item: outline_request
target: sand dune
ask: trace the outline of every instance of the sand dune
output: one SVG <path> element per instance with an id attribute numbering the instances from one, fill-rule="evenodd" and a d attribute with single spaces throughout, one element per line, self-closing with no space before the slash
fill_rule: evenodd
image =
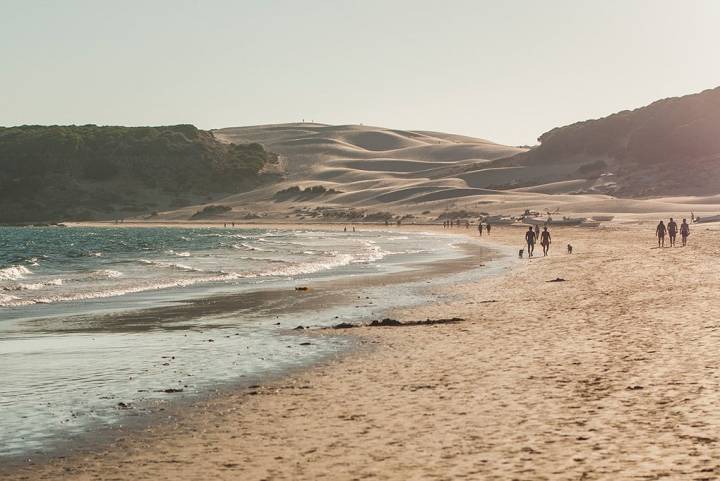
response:
<path id="1" fill-rule="evenodd" d="M 229 218 L 258 213 L 266 218 L 285 218 L 303 215 L 293 212 L 299 207 L 320 207 L 358 209 L 368 212 L 389 211 L 397 215 L 413 214 L 418 221 L 431 221 L 450 209 L 497 214 L 518 214 L 526 209 L 559 211 L 563 214 L 584 213 L 624 213 L 689 212 L 690 208 L 698 212 L 717 212 L 720 197 L 693 197 L 622 201 L 611 196 L 616 187 L 612 174 L 600 176 L 597 172 L 587 173 L 587 158 L 536 161 L 534 157 L 521 155 L 529 149 L 498 144 L 485 139 L 430 131 L 389 129 L 362 125 L 332 125 L 312 123 L 295 123 L 228 128 L 212 131 L 219 140 L 229 142 L 258 142 L 279 155 L 282 176 L 276 183 L 223 199 L 222 203 L 234 209 L 225 215 Z M 338 192 L 329 195 L 278 200 L 273 194 L 293 186 L 303 188 L 321 186 Z M 160 215 L 168 218 L 182 218 L 197 210 L 198 206 Z"/>

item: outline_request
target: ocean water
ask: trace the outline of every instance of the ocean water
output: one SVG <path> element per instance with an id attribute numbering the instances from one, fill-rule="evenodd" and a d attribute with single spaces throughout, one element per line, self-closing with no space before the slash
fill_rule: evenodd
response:
<path id="1" fill-rule="evenodd" d="M 302 293 L 294 290 L 296 286 L 317 281 L 358 279 L 406 270 L 413 265 L 465 256 L 458 245 L 466 240 L 458 236 L 380 232 L 322 232 L 305 230 L 150 228 L 0 228 L 0 367 L 3 373 L 0 389 L 0 459 L 51 452 L 62 442 L 85 439 L 96 430 L 126 424 L 130 418 L 158 412 L 166 403 L 202 395 L 220 387 L 254 380 L 329 357 L 347 348 L 351 341 L 341 336 L 310 337 L 291 329 L 298 325 L 325 325 L 380 315 L 386 308 L 420 301 L 418 292 L 402 284 Z"/>

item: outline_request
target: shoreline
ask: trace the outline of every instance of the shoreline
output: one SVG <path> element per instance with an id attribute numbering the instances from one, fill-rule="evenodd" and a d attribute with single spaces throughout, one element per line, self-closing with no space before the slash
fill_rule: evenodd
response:
<path id="1" fill-rule="evenodd" d="M 461 317 L 466 321 L 455 325 L 353 329 L 351 334 L 368 348 L 247 393 L 213 398 L 177 424 L 122 440 L 103 452 L 27 467 L 8 474 L 8 480 L 175 479 L 400 479 L 623 479 L 634 478 L 711 479 L 720 475 L 715 455 L 720 416 L 715 408 L 720 398 L 720 331 L 713 319 L 720 314 L 720 307 L 714 300 L 720 282 L 715 271 L 716 247 L 714 231 L 694 229 L 688 248 L 655 248 L 650 226 L 612 226 L 596 230 L 554 229 L 550 257 L 526 259 L 501 276 L 464 281 L 432 290 L 429 304 L 392 310 L 388 316 L 402 320 Z M 501 228 L 493 231 L 491 242 L 515 247 L 520 231 Z M 572 257 L 563 251 L 567 242 L 575 247 Z"/>
<path id="2" fill-rule="evenodd" d="M 310 289 L 305 292 L 276 288 L 246 291 L 236 294 L 219 294 L 190 299 L 176 305 L 131 311 L 117 319 L 115 314 L 100 315 L 90 324 L 76 324 L 71 318 L 61 332 L 93 333 L 95 324 L 103 324 L 102 330 L 107 331 L 107 320 L 137 325 L 136 319 L 146 320 L 153 317 L 153 323 L 142 329 L 148 329 L 162 325 L 164 319 L 176 323 L 179 316 L 200 316 L 215 315 L 255 306 L 269 308 L 267 313 L 263 308 L 263 317 L 273 317 L 275 311 L 298 313 L 321 306 L 325 309 L 352 303 L 350 291 L 360 291 L 390 285 L 412 286 L 425 279 L 434 279 L 433 285 L 439 285 L 455 274 L 485 268 L 485 264 L 501 257 L 496 251 L 468 241 L 457 246 L 463 250 L 462 256 L 450 259 L 410 263 L 401 271 L 328 279 L 314 279 L 301 282 Z M 43 454 L 21 454 L 4 457 L 0 474 L 9 475 L 25 466 L 46 464 L 55 459 L 74 458 L 96 452 L 111 445 L 119 438 L 138 436 L 146 429 L 158 429 L 183 417 L 185 412 L 217 397 L 237 394 L 252 386 L 277 383 L 341 358 L 352 357 L 360 350 L 367 350 L 365 343 L 346 331 L 334 331 L 322 326 L 307 326 L 304 331 L 284 330 L 278 332 L 283 335 L 302 335 L 310 337 L 341 337 L 348 343 L 341 351 L 323 355 L 319 360 L 284 368 L 261 375 L 253 375 L 251 380 L 241 378 L 217 384 L 210 390 L 201 391 L 186 398 L 156 401 L 130 416 L 124 416 L 118 425 L 106 425 L 93 430 L 64 446 L 50 445 Z M 268 307 L 266 299 L 275 299 Z M 376 315 L 381 318 L 386 309 Z"/>

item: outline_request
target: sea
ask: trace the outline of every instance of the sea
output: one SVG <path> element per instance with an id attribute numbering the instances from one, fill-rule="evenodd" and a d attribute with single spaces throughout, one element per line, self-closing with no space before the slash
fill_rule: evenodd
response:
<path id="1" fill-rule="evenodd" d="M 390 308 L 423 302 L 425 278 L 406 283 L 360 282 L 413 270 L 414 266 L 463 258 L 467 253 L 460 247 L 468 242 L 464 236 L 384 231 L 335 231 L 222 228 L 129 227 L 0 227 L 0 460 L 28 459 L 51 454 L 69 443 L 85 441 L 93 433 L 126 425 L 133 419 L 163 410 L 166 405 L 203 396 L 225 387 L 251 383 L 343 353 L 354 342 L 345 335 L 310 336 L 297 326 L 323 327 L 342 322 L 361 322 L 377 318 Z"/>

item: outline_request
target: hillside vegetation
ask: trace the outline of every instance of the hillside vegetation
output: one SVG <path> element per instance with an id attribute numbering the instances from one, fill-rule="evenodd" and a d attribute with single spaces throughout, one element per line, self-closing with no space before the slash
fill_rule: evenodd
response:
<path id="1" fill-rule="evenodd" d="M 631 111 L 623 111 L 600 119 L 584 121 L 551 130 L 539 137 L 540 145 L 528 152 L 515 156 L 513 160 L 514 165 L 576 163 L 585 169 L 581 173 L 612 174 L 616 196 L 706 195 L 720 193 L 720 87 L 696 94 L 661 100 Z"/>
<path id="2" fill-rule="evenodd" d="M 274 162 L 277 158 L 257 143 L 239 145 L 219 142 L 211 132 L 203 131 L 191 125 L 152 127 L 85 126 L 28 126 L 0 128 L 0 222 L 24 222 L 28 221 L 108 219 L 153 212 L 157 210 L 204 202 L 220 195 L 244 191 L 260 184 L 260 171 L 266 163 Z"/>

